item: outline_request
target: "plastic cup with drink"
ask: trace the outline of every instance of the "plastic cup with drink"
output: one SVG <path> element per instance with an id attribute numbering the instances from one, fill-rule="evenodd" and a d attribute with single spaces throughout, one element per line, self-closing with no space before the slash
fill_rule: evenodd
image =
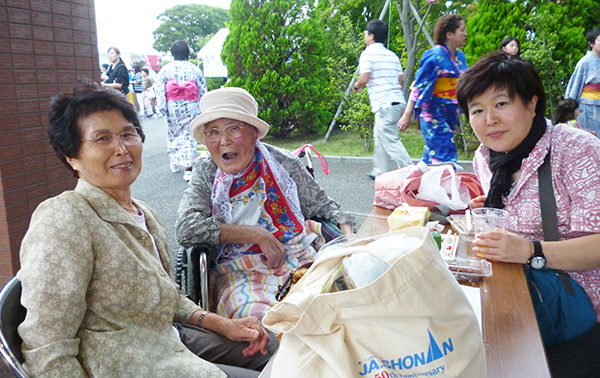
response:
<path id="1" fill-rule="evenodd" d="M 494 231 L 497 229 L 505 229 L 506 221 L 510 213 L 501 209 L 484 207 L 471 210 L 471 214 L 473 218 L 473 223 L 475 236 L 483 232 Z M 477 257 L 469 250 L 469 255 L 473 257 Z"/>

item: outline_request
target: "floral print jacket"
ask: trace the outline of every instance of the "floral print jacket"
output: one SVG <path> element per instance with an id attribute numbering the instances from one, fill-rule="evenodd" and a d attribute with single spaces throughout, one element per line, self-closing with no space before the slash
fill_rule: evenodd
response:
<path id="1" fill-rule="evenodd" d="M 552 180 L 555 197 L 560 240 L 565 240 L 600 232 L 600 141 L 589 133 L 568 126 L 564 124 L 555 125 L 553 132 L 550 126 L 531 152 L 529 156 L 523 160 L 520 173 L 513 190 L 504 200 L 506 209 L 510 214 L 506 226 L 507 230 L 514 232 L 531 241 L 544 240 L 539 197 L 538 170 L 551 146 L 551 162 Z M 600 321 L 600 268 L 584 271 L 568 272 L 586 291 L 594 306 Z M 489 149 L 482 145 L 476 151 L 473 163 L 474 171 L 481 183 L 486 194 L 489 190 L 492 173 L 489 167 Z"/>

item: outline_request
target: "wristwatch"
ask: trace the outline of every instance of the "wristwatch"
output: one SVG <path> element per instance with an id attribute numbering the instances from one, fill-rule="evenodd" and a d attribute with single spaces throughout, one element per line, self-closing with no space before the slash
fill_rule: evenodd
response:
<path id="1" fill-rule="evenodd" d="M 532 242 L 533 249 L 533 253 L 531 257 L 528 262 L 531 269 L 537 270 L 541 270 L 545 268 L 546 264 L 546 259 L 542 251 L 541 242 L 537 241 Z"/>

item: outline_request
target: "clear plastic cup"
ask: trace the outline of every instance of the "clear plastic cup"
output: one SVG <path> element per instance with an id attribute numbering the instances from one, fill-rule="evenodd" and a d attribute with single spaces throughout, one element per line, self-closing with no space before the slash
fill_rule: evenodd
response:
<path id="1" fill-rule="evenodd" d="M 506 221 L 510 213 L 502 209 L 492 208 L 488 208 L 485 207 L 476 209 L 470 211 L 473 218 L 474 230 L 475 235 L 484 232 L 489 231 L 493 231 L 496 229 L 504 229 L 505 227 Z"/>

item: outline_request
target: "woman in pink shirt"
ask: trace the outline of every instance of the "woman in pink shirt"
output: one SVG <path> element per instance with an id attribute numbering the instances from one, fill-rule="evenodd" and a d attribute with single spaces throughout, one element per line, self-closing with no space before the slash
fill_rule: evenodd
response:
<path id="1" fill-rule="evenodd" d="M 600 141 L 589 133 L 561 124 L 554 127 L 545 119 L 545 93 L 539 76 L 531 63 L 499 52 L 493 52 L 480 60 L 461 76 L 457 88 L 457 99 L 481 143 L 473 162 L 475 172 L 481 182 L 486 194 L 473 200 L 470 204 L 472 208 L 485 206 L 505 209 L 510 213 L 505 230 L 498 230 L 479 234 L 474 242 L 474 251 L 482 258 L 510 263 L 529 264 L 534 250 L 544 258 L 547 268 L 565 270 L 582 286 L 588 295 L 600 320 L 600 203 Z M 600 369 L 600 324 L 596 323 L 592 329 L 578 338 L 546 348 L 549 363 L 554 377 L 572 376 L 583 377 L 597 376 Z M 551 147 L 552 178 L 558 221 L 559 241 L 544 241 L 538 186 L 538 170 Z"/>

